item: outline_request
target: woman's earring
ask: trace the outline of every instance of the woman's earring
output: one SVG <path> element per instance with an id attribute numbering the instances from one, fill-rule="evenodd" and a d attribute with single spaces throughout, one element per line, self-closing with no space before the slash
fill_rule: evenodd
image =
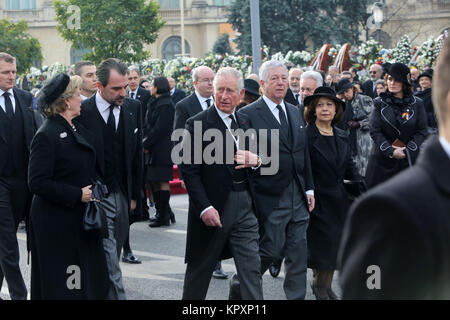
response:
<path id="1" fill-rule="evenodd" d="M 70 109 L 71 108 L 69 103 L 68 105 L 67 103 L 67 108 Z"/>

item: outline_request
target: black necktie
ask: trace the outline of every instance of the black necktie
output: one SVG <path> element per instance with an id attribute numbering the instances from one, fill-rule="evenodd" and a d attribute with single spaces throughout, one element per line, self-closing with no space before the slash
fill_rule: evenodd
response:
<path id="1" fill-rule="evenodd" d="M 6 114 L 9 119 L 12 119 L 14 115 L 13 105 L 12 104 L 11 100 L 9 96 L 10 95 L 9 92 L 4 92 L 3 97 L 4 95 L 5 103 Z"/>
<path id="2" fill-rule="evenodd" d="M 299 99 L 299 94 L 296 94 L 295 97 L 296 103 L 299 103 L 298 97 Z"/>
<path id="3" fill-rule="evenodd" d="M 207 105 L 207 109 L 208 108 L 210 107 L 211 99 L 208 99 L 205 101 Z"/>
<path id="4" fill-rule="evenodd" d="M 238 128 L 237 121 L 236 123 L 235 117 L 232 113 L 231 115 L 229 115 L 230 120 L 231 118 L 231 124 L 230 128 L 234 130 L 237 130 Z"/>
<path id="5" fill-rule="evenodd" d="M 277 105 L 277 109 L 279 110 L 279 115 L 281 127 L 281 130 L 285 135 L 288 139 L 290 139 L 289 134 L 289 127 L 285 113 L 283 109 L 280 105 Z"/>
<path id="6" fill-rule="evenodd" d="M 134 92 L 132 92 L 130 93 L 131 99 L 134 99 Z"/>
<path id="7" fill-rule="evenodd" d="M 110 109 L 109 116 L 107 122 L 107 128 L 108 132 L 113 133 L 117 132 L 116 131 L 115 117 L 113 113 L 114 108 L 117 107 L 114 105 L 112 105 L 108 108 Z"/>

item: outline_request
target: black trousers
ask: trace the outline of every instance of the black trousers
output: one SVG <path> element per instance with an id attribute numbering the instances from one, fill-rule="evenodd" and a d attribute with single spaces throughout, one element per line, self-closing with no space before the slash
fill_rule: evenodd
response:
<path id="1" fill-rule="evenodd" d="M 5 177 L 0 177 L 0 289 L 5 278 L 8 285 L 11 299 L 16 300 L 27 300 L 27 291 L 19 265 L 19 249 L 17 237 L 17 230 L 19 222 L 25 218 L 30 202 L 30 195 L 27 184 L 26 175 L 21 176 Z"/>

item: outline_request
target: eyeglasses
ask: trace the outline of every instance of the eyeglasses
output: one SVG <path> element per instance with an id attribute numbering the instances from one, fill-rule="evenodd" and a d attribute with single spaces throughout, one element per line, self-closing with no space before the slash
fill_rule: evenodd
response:
<path id="1" fill-rule="evenodd" d="M 213 83 L 214 79 L 203 78 L 205 79 L 201 79 L 197 82 L 208 83 Z"/>

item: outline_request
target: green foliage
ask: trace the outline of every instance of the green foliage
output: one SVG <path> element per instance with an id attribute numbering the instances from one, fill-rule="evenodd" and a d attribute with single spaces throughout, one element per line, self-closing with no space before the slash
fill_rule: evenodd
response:
<path id="1" fill-rule="evenodd" d="M 37 60 L 42 61 L 43 57 L 42 56 L 40 43 L 37 39 L 30 36 L 27 31 L 28 27 L 27 23 L 24 21 L 20 21 L 19 23 L 15 24 L 6 19 L 0 20 L 0 52 L 6 52 L 15 57 L 16 58 L 17 72 L 18 74 L 22 74 L 28 71 L 33 64 L 33 62 Z"/>
<path id="2" fill-rule="evenodd" d="M 232 52 L 229 41 L 229 34 L 227 33 L 225 33 L 219 37 L 216 41 L 213 47 L 212 52 L 215 54 L 228 54 Z"/>
<path id="3" fill-rule="evenodd" d="M 364 27 L 369 16 L 366 12 L 367 0 L 260 0 L 260 23 L 262 44 L 271 48 L 272 52 L 302 51 L 306 49 L 308 40 L 312 41 L 315 50 L 325 43 L 342 43 L 359 44 L 359 28 Z M 234 0 L 229 10 L 228 21 L 240 34 L 236 40 L 241 54 L 251 54 L 251 33 L 250 0 Z"/>
<path id="4" fill-rule="evenodd" d="M 158 14 L 159 6 L 155 1 L 135 0 L 122 1 L 118 0 L 54 0 L 56 18 L 58 22 L 57 29 L 61 34 L 63 38 L 73 43 L 74 48 L 88 48 L 93 50 L 83 57 L 97 63 L 107 58 L 114 57 L 126 62 L 138 62 L 149 58 L 149 52 L 144 50 L 144 45 L 153 43 L 158 36 L 158 31 L 164 24 Z M 77 6 L 79 10 L 79 28 L 76 24 L 76 12 L 72 11 L 70 6 Z"/>

